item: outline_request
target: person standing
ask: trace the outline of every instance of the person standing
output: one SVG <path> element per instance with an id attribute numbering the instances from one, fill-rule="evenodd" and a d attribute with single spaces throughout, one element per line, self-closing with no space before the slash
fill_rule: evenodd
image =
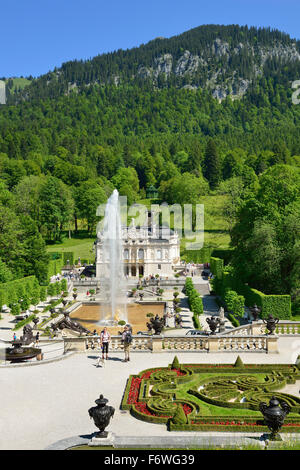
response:
<path id="1" fill-rule="evenodd" d="M 130 361 L 129 352 L 130 354 L 130 345 L 132 341 L 132 337 L 131 332 L 128 326 L 126 325 L 125 324 L 124 330 L 122 334 L 122 341 L 124 346 L 124 350 L 125 356 L 124 362 L 126 362 Z"/>
<path id="2" fill-rule="evenodd" d="M 110 339 L 111 338 L 110 334 L 107 329 L 107 327 L 104 327 L 103 331 L 102 331 L 100 336 L 101 340 L 102 352 L 102 359 L 104 359 L 104 354 L 106 355 L 106 359 L 108 359 L 108 351 Z"/>

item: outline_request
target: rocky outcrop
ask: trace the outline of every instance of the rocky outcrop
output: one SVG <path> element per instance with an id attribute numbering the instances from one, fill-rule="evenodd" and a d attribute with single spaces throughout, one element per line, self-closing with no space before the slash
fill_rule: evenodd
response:
<path id="1" fill-rule="evenodd" d="M 300 54 L 297 49 L 296 44 L 286 45 L 279 43 L 271 47 L 251 46 L 247 43 L 240 43 L 232 48 L 229 43 L 217 38 L 212 43 L 210 48 L 202 51 L 198 55 L 186 50 L 178 57 L 174 57 L 170 54 L 166 53 L 154 59 L 152 67 L 147 67 L 142 64 L 138 67 L 137 75 L 145 79 L 152 79 L 154 84 L 158 77 L 162 74 L 167 78 L 173 74 L 177 77 L 182 78 L 189 74 L 189 83 L 181 85 L 183 88 L 193 90 L 199 87 L 204 87 L 210 89 L 214 97 L 219 100 L 224 100 L 229 94 L 234 98 L 240 98 L 245 94 L 252 80 L 262 75 L 266 61 L 271 58 L 280 59 L 283 63 L 287 62 L 300 61 Z M 242 76 L 238 69 L 233 71 L 227 64 L 239 54 L 243 54 L 251 65 L 251 68 L 247 76 Z M 201 84 L 201 76 L 206 78 Z M 193 79 L 196 75 L 198 79 Z M 223 65 L 220 66 L 219 60 Z"/>

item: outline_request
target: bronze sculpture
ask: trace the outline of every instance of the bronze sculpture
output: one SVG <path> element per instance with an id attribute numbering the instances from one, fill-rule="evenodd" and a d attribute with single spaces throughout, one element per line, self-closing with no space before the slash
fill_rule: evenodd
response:
<path id="1" fill-rule="evenodd" d="M 78 332 L 82 334 L 93 334 L 89 330 L 85 328 L 79 323 L 71 319 L 68 312 L 63 312 L 64 316 L 64 318 L 58 322 L 56 324 L 57 328 L 61 330 L 65 328 Z"/>
<path id="2" fill-rule="evenodd" d="M 93 418 L 95 426 L 99 429 L 99 431 L 96 436 L 98 438 L 106 438 L 108 434 L 105 429 L 109 424 L 110 418 L 114 416 L 115 409 L 111 406 L 107 405 L 108 400 L 101 394 L 99 398 L 95 402 L 97 406 L 91 407 L 88 411 L 90 418 Z"/>

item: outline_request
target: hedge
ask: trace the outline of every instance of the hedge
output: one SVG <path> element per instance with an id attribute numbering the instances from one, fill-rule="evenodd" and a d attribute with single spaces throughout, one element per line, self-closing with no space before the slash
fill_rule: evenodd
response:
<path id="1" fill-rule="evenodd" d="M 39 286 L 39 284 L 35 276 L 34 275 L 19 279 L 0 284 L 0 307 L 2 308 L 3 305 L 8 305 L 16 303 L 26 294 L 30 297 L 34 292 L 35 288 Z"/>
<path id="2" fill-rule="evenodd" d="M 209 245 L 197 250 L 187 250 L 185 249 L 181 250 L 181 259 L 187 262 L 191 262 L 203 264 L 206 263 L 210 263 L 211 257 L 220 258 L 224 259 L 224 261 L 228 264 L 232 256 L 233 249 L 219 249 L 213 246 Z"/>
<path id="3" fill-rule="evenodd" d="M 13 329 L 13 331 L 17 330 L 21 328 L 32 321 L 32 320 L 37 317 L 35 316 L 37 315 L 33 314 L 31 315 L 27 318 L 20 321 L 19 321 Z"/>
<path id="4" fill-rule="evenodd" d="M 66 265 L 67 265 L 67 261 L 69 261 L 69 264 L 72 265 L 74 264 L 74 252 L 64 252 L 63 255 L 63 264 Z"/>
<path id="5" fill-rule="evenodd" d="M 224 299 L 227 309 L 235 315 L 237 315 L 242 318 L 244 314 L 244 310 L 245 300 L 244 296 L 238 295 L 236 291 L 229 289 L 231 288 L 226 288 Z"/>
<path id="6" fill-rule="evenodd" d="M 199 319 L 199 315 L 203 313 L 204 309 L 203 308 L 203 302 L 201 297 L 197 290 L 196 290 L 194 286 L 191 278 L 187 278 L 185 284 L 184 290 L 188 298 L 189 307 L 190 309 L 193 313 L 193 320 L 195 329 L 200 329 L 201 327 Z"/>
<path id="7" fill-rule="evenodd" d="M 210 270 L 213 274 L 213 275 L 219 279 L 221 279 L 224 268 L 224 261 L 222 260 L 224 259 L 211 257 L 210 260 Z"/>
<path id="8" fill-rule="evenodd" d="M 220 272 L 221 267 L 224 264 L 222 259 L 211 258 L 211 270 L 215 276 L 212 282 L 213 288 L 217 295 L 221 296 L 224 299 L 227 287 L 228 288 L 235 291 L 240 295 L 244 296 L 245 300 L 245 305 L 248 307 L 253 307 L 255 303 L 261 310 L 261 318 L 266 318 L 271 314 L 280 319 L 291 319 L 291 295 L 271 295 L 265 294 L 241 282 L 234 274 L 234 272 L 227 269 L 223 269 L 221 275 Z"/>
<path id="9" fill-rule="evenodd" d="M 48 267 L 48 279 L 49 279 L 53 276 L 58 275 L 56 274 L 60 273 L 64 265 L 63 259 L 62 258 L 60 259 L 54 259 L 50 260 Z"/>

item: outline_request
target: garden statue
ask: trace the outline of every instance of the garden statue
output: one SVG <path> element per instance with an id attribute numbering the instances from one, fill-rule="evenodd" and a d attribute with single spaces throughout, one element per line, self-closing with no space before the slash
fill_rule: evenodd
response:
<path id="1" fill-rule="evenodd" d="M 219 311 L 219 321 L 220 319 L 219 326 L 219 332 L 221 333 L 225 331 L 225 318 L 224 309 L 222 306 Z"/>
<path id="2" fill-rule="evenodd" d="M 143 300 L 144 294 L 145 293 L 141 292 L 139 293 L 140 301 L 142 301 Z"/>
<path id="3" fill-rule="evenodd" d="M 90 418 L 93 418 L 95 426 L 99 429 L 99 433 L 95 436 L 98 438 L 106 438 L 108 434 L 104 429 L 109 425 L 110 419 L 114 415 L 115 409 L 111 406 L 106 405 L 108 401 L 101 393 L 100 398 L 94 401 L 98 406 L 91 407 L 88 411 Z"/>
<path id="4" fill-rule="evenodd" d="M 220 319 L 213 316 L 210 317 L 212 318 L 207 318 L 206 320 L 208 324 L 211 331 L 211 334 L 215 334 L 216 332 L 216 330 L 220 324 Z"/>
<path id="5" fill-rule="evenodd" d="M 56 324 L 57 327 L 62 330 L 62 329 L 66 328 L 80 333 L 91 334 L 91 333 L 88 329 L 84 328 L 81 324 L 75 321 L 71 320 L 71 319 L 68 312 L 63 312 L 64 316 L 64 318 L 58 322 Z"/>
<path id="6" fill-rule="evenodd" d="M 260 312 L 261 314 L 261 309 L 258 308 L 256 304 L 253 304 L 255 305 L 251 308 L 250 309 L 251 313 L 253 317 L 254 321 L 257 321 L 259 317 Z"/>
<path id="7" fill-rule="evenodd" d="M 20 338 L 20 340 L 23 344 L 27 344 L 27 345 L 33 342 L 34 342 L 33 330 L 31 326 L 28 324 L 23 327 L 23 334 Z"/>
<path id="8" fill-rule="evenodd" d="M 270 440 L 282 440 L 278 434 L 279 431 L 284 422 L 285 417 L 291 410 L 290 406 L 285 402 L 281 402 L 281 407 L 279 406 L 280 404 L 279 400 L 274 396 L 270 399 L 269 406 L 264 402 L 259 403 L 259 408 L 264 417 L 264 420 L 266 424 L 271 431 L 271 435 L 269 437 Z"/>
<path id="9" fill-rule="evenodd" d="M 267 328 L 269 332 L 268 334 L 274 334 L 275 328 L 276 330 L 276 325 L 279 321 L 279 319 L 277 318 L 275 318 L 270 314 L 266 321 L 264 318 L 263 321 L 266 325 L 266 329 Z"/>

